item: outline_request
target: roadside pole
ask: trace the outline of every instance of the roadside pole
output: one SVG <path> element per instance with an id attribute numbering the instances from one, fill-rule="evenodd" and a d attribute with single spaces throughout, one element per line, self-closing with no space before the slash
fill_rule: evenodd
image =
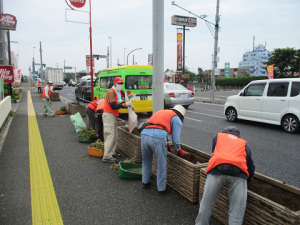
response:
<path id="1" fill-rule="evenodd" d="M 164 1 L 158 0 L 153 0 L 153 37 L 152 35 L 153 43 L 153 113 L 163 109 L 164 106 L 163 101 L 163 85 L 164 77 L 163 79 L 164 69 Z"/>

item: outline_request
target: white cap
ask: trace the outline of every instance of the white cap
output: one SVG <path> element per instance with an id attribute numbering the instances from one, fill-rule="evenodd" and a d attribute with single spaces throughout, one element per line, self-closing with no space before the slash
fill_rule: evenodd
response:
<path id="1" fill-rule="evenodd" d="M 53 82 L 52 81 L 48 81 L 49 84 L 53 84 Z"/>
<path id="2" fill-rule="evenodd" d="M 184 116 L 186 111 L 184 107 L 181 105 L 176 105 L 172 108 L 174 109 L 181 113 L 182 115 L 183 116 Z"/>

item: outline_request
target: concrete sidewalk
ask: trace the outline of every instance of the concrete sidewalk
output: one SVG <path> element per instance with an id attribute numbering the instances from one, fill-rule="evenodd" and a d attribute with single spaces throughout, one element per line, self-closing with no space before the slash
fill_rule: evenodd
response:
<path id="1" fill-rule="evenodd" d="M 88 144 L 80 143 L 74 127 L 70 120 L 70 115 L 59 116 L 52 118 L 42 116 L 43 110 L 43 102 L 39 94 L 31 91 L 31 95 L 41 137 L 62 219 L 64 224 L 166 224 L 193 224 L 198 213 L 198 205 L 191 203 L 174 191 L 165 196 L 159 196 L 156 189 L 155 180 L 153 180 L 154 185 L 148 190 L 143 190 L 141 180 L 122 180 L 111 168 L 111 164 L 103 163 L 100 158 L 90 157 L 87 148 Z M 30 179 L 29 146 L 27 100 L 27 88 L 23 86 L 24 92 L 22 98 L 10 127 L 0 158 L 0 224 L 32 224 L 32 219 Z M 63 104 L 59 102 L 53 102 L 54 110 L 59 109 Z"/>

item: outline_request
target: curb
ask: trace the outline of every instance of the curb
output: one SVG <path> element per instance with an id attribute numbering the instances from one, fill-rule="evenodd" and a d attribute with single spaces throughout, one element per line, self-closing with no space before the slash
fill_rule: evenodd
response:
<path id="1" fill-rule="evenodd" d="M 5 143 L 6 138 L 8 134 L 9 129 L 13 120 L 14 116 L 12 116 L 9 114 L 1 133 L 2 138 L 0 140 L 0 155 L 1 155 L 3 147 Z M 17 113 L 16 112 L 19 105 L 20 102 L 21 101 L 17 102 L 15 107 L 13 109 L 13 106 L 11 112 Z M 20 99 L 21 99 L 24 92 L 24 89 L 21 94 Z"/>

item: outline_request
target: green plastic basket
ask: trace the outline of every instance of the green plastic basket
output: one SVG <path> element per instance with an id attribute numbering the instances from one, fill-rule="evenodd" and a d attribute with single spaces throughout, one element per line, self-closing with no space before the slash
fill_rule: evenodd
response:
<path id="1" fill-rule="evenodd" d="M 142 177 L 142 164 L 130 163 L 126 163 L 122 161 L 120 162 L 119 163 L 119 171 L 118 171 L 120 178 L 125 179 L 141 179 Z"/>
<path id="2" fill-rule="evenodd" d="M 79 141 L 79 142 L 84 143 L 91 143 L 96 141 L 97 139 L 97 138 L 83 139 L 83 137 L 79 135 L 78 137 Z"/>

